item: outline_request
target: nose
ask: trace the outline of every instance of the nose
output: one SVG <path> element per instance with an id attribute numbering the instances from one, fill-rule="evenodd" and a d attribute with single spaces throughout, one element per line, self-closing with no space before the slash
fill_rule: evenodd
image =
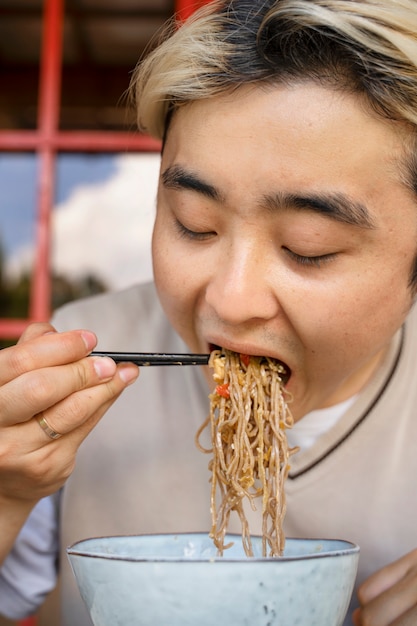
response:
<path id="1" fill-rule="evenodd" d="M 279 314 L 281 308 L 274 282 L 276 278 L 276 269 L 274 261 L 266 251 L 256 246 L 249 246 L 237 245 L 226 251 L 206 287 L 206 302 L 215 312 L 217 317 L 226 323 L 234 325 L 246 323 L 255 320 L 270 320 Z"/>

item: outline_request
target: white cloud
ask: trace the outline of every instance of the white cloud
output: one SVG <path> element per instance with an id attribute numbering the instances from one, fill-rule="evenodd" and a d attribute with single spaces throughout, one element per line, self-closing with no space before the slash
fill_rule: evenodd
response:
<path id="1" fill-rule="evenodd" d="M 130 155 L 120 155 L 116 157 L 116 172 L 111 178 L 99 183 L 79 185 L 64 202 L 55 208 L 52 221 L 53 232 L 51 257 L 53 272 L 75 279 L 87 274 L 91 274 L 100 278 L 112 289 L 122 288 L 138 281 L 146 280 L 152 276 L 150 246 L 152 228 L 154 219 L 157 182 L 160 158 L 156 154 Z M 21 248 L 10 261 L 9 273 L 14 275 L 27 265 L 31 252 L 26 248 Z"/>

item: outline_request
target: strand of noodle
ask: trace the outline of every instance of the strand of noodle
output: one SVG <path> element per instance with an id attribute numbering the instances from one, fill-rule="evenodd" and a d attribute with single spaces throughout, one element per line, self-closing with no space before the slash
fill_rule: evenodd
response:
<path id="1" fill-rule="evenodd" d="M 249 527 L 243 507 L 243 501 L 246 497 L 254 508 L 254 498 L 262 495 L 263 555 L 267 554 L 268 545 L 271 555 L 281 554 L 284 544 L 282 524 L 285 513 L 284 483 L 289 471 L 288 458 L 293 451 L 288 448 L 284 429 L 292 425 L 292 419 L 282 395 L 279 365 L 268 359 L 262 363 L 260 358 L 252 357 L 246 366 L 241 365 L 240 355 L 227 351 L 212 353 L 210 361 L 215 367 L 215 381 L 228 385 L 231 398 L 223 398 L 215 393 L 211 394 L 210 414 L 205 426 L 210 420 L 213 446 L 213 457 L 209 467 L 212 473 L 210 506 L 212 518 L 211 535 L 219 553 L 223 555 L 225 536 L 231 512 L 235 511 L 240 518 L 243 546 L 248 557 L 253 554 Z M 215 503 L 218 492 L 220 496 L 220 507 Z"/>

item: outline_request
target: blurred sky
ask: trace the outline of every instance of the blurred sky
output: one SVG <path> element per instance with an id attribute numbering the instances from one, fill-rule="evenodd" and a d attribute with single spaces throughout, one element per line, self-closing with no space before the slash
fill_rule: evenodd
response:
<path id="1" fill-rule="evenodd" d="M 60 155 L 57 168 L 56 206 L 53 215 L 52 265 L 55 272 L 74 279 L 89 273 L 104 281 L 110 289 L 117 289 L 151 278 L 150 241 L 154 215 L 158 172 L 160 159 L 158 154 L 87 154 L 82 155 L 70 154 Z M 0 230 L 2 244 L 7 254 L 6 272 L 14 277 L 33 262 L 34 208 L 36 204 L 35 182 L 36 176 L 36 162 L 33 155 L 3 154 L 0 160 L 0 191 L 1 195 Z"/>
<path id="2" fill-rule="evenodd" d="M 8 254 L 15 250 L 17 246 L 25 244 L 33 239 L 35 203 L 36 201 L 35 190 L 36 162 L 34 154 L 7 153 L 0 153 L 0 242 L 4 251 Z"/>

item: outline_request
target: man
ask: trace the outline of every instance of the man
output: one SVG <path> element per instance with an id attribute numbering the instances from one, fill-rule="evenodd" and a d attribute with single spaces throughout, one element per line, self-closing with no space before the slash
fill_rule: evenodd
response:
<path id="1" fill-rule="evenodd" d="M 206 352 L 218 345 L 241 353 L 273 356 L 283 362 L 290 374 L 286 387 L 292 396 L 291 409 L 296 423 L 288 437 L 301 450 L 291 459 L 285 528 L 288 536 L 333 536 L 358 542 L 362 550 L 358 578 L 360 607 L 345 623 L 406 626 L 417 619 L 415 448 L 417 434 L 415 368 L 417 322 L 413 306 L 416 291 L 417 221 L 415 138 L 417 91 L 417 8 L 413 0 L 285 0 L 258 2 L 216 2 L 180 28 L 142 62 L 134 78 L 139 126 L 164 140 L 153 243 L 155 285 L 148 285 L 70 305 L 55 316 L 54 327 L 32 326 L 16 347 L 1 354 L 3 378 L 0 400 L 3 429 L 0 466 L 4 556 L 13 542 L 12 523 L 21 524 L 40 496 L 55 492 L 73 470 L 76 450 L 107 409 L 107 415 L 79 450 L 76 466 L 59 502 L 62 582 L 62 624 L 89 624 L 65 558 L 65 546 L 88 535 L 209 529 L 208 460 L 194 447 L 194 433 L 205 416 L 212 375 L 197 368 L 151 368 L 113 404 L 124 388 L 137 377 L 136 369 L 86 357 L 95 344 L 94 334 L 72 328 L 88 328 L 98 335 L 100 350 Z M 3 585 L 13 592 L 13 554 L 4 564 Z M 39 523 L 30 518 L 26 526 L 35 537 Z M 54 543 L 54 516 L 50 515 L 50 550 Z M 34 569 L 42 570 L 39 554 Z"/>

